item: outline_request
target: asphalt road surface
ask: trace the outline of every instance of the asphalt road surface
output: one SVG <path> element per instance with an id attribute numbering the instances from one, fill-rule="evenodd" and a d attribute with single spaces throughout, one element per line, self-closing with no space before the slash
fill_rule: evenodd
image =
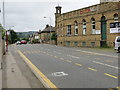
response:
<path id="1" fill-rule="evenodd" d="M 82 48 L 72 48 L 56 46 L 52 45 L 40 44 L 33 45 L 27 44 L 29 45 L 14 45 L 10 46 L 10 49 L 14 52 L 20 51 L 23 55 L 27 58 L 52 82 L 56 87 L 61 88 L 112 88 L 120 86 L 118 84 L 118 72 L 120 69 L 120 68 L 118 65 L 118 53 L 114 52 L 109 52 L 95 51 L 90 49 Z"/>

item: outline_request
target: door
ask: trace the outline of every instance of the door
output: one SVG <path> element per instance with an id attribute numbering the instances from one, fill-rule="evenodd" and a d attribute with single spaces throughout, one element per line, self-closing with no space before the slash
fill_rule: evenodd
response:
<path id="1" fill-rule="evenodd" d="M 101 19 L 101 40 L 106 40 L 107 37 L 106 32 L 106 19 L 104 15 Z"/>
<path id="2" fill-rule="evenodd" d="M 105 16 L 102 16 L 101 21 L 101 39 L 100 44 L 101 42 L 101 47 L 103 47 L 107 45 L 106 42 L 107 36 L 107 32 L 106 34 L 107 30 L 106 25 L 106 20 Z"/>

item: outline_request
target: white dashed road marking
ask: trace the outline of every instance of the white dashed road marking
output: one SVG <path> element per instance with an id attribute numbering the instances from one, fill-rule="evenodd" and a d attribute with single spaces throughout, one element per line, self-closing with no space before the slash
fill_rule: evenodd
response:
<path id="1" fill-rule="evenodd" d="M 79 59 L 81 58 L 74 56 L 70 55 L 66 55 L 73 58 L 75 58 Z"/>
<path id="2" fill-rule="evenodd" d="M 95 63 L 106 66 L 117 69 L 120 69 L 119 67 L 114 66 L 102 63 L 101 62 L 93 61 L 93 63 Z"/>

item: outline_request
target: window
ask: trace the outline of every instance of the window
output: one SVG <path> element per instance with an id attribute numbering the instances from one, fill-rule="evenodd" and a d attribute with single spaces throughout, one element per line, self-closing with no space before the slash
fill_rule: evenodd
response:
<path id="1" fill-rule="evenodd" d="M 71 25 L 68 25 L 67 28 L 67 35 L 70 36 L 71 34 Z"/>
<path id="2" fill-rule="evenodd" d="M 96 28 L 95 25 L 95 19 L 93 18 L 91 19 L 92 23 L 92 34 L 96 34 L 95 29 Z"/>
<path id="3" fill-rule="evenodd" d="M 95 42 L 91 42 L 91 46 L 94 47 L 95 46 Z"/>
<path id="4" fill-rule="evenodd" d="M 76 20 L 75 23 L 75 35 L 78 35 L 78 24 Z"/>
<path id="5" fill-rule="evenodd" d="M 118 14 L 114 14 L 114 22 L 118 22 L 119 16 L 118 18 Z"/>
<path id="6" fill-rule="evenodd" d="M 83 19 L 83 35 L 86 35 L 86 21 L 87 20 Z"/>
<path id="7" fill-rule="evenodd" d="M 118 37 L 117 42 L 120 42 L 120 37 Z"/>
<path id="8" fill-rule="evenodd" d="M 74 42 L 74 46 L 78 46 L 78 42 Z"/>
<path id="9" fill-rule="evenodd" d="M 82 42 L 82 46 L 86 46 L 86 42 Z"/>
<path id="10" fill-rule="evenodd" d="M 70 46 L 70 41 L 66 41 L 66 46 Z"/>

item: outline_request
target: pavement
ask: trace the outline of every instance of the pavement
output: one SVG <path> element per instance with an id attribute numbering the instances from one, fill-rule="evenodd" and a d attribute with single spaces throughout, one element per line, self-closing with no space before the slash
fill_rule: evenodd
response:
<path id="1" fill-rule="evenodd" d="M 16 62 L 16 60 L 15 60 L 10 52 L 8 52 L 6 56 L 4 58 L 5 61 L 4 61 L 6 64 L 6 68 L 5 65 L 3 69 L 6 71 L 2 73 L 6 73 L 4 77 L 3 75 L 3 80 L 4 78 L 3 83 L 4 83 L 3 88 L 31 88 L 28 81 L 27 80 L 22 74 L 22 73 L 19 68 Z"/>
<path id="2" fill-rule="evenodd" d="M 0 69 L 0 80 L 1 78 L 0 82 L 1 80 L 0 85 L 0 89 L 3 88 L 33 88 L 33 87 L 30 83 L 29 81 L 25 76 L 21 70 L 17 62 L 15 61 L 18 59 L 15 59 L 10 50 L 4 57 L 3 55 L 3 69 Z M 42 84 L 41 86 L 35 88 L 43 88 Z"/>

